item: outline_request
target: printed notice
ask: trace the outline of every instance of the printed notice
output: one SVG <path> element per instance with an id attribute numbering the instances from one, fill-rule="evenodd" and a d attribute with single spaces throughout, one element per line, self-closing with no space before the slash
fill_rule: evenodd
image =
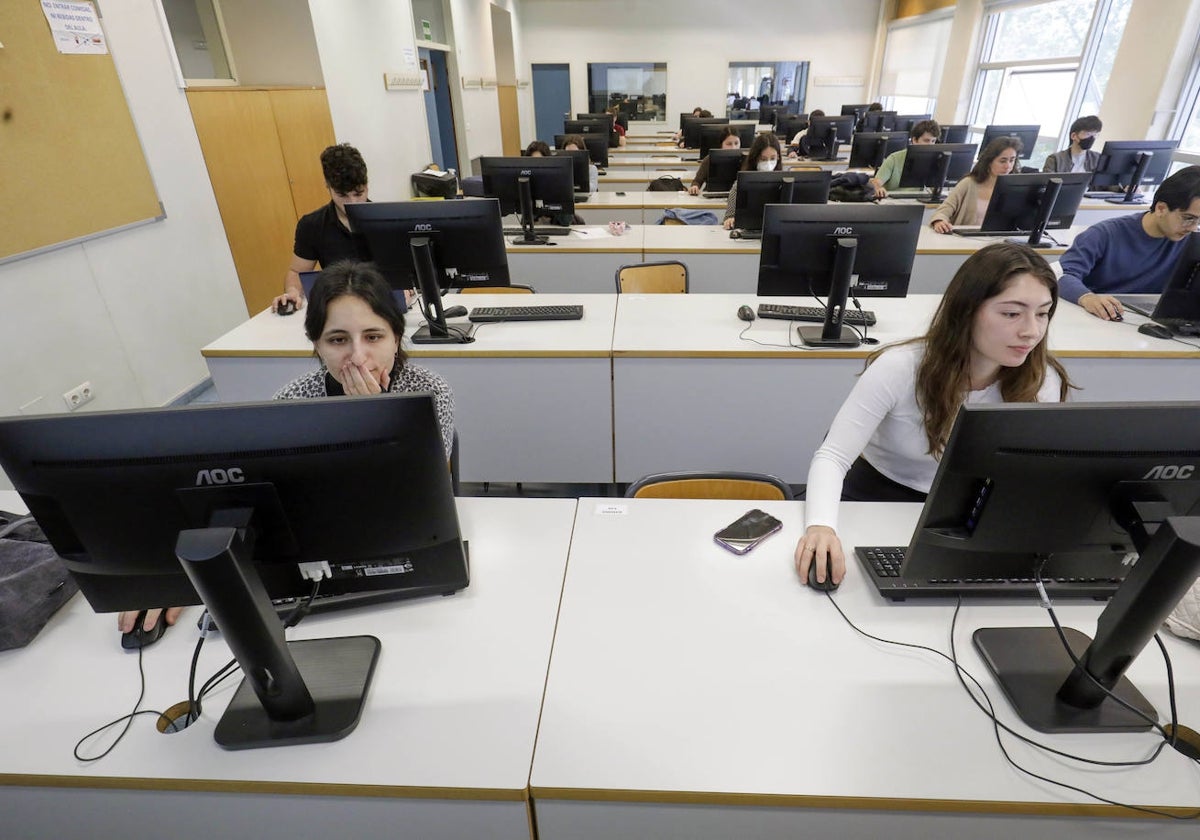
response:
<path id="1" fill-rule="evenodd" d="M 96 11 L 91 2 L 71 2 L 71 0 L 41 0 L 41 4 L 57 48 L 62 54 L 107 54 L 108 50 Z"/>

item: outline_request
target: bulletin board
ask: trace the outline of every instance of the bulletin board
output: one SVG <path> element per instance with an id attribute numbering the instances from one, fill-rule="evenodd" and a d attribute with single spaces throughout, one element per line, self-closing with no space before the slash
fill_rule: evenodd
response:
<path id="1" fill-rule="evenodd" d="M 164 216 L 111 55 L 72 55 L 59 53 L 39 0 L 3 0 L 0 4 L 0 209 L 0 261 L 71 243 Z"/>

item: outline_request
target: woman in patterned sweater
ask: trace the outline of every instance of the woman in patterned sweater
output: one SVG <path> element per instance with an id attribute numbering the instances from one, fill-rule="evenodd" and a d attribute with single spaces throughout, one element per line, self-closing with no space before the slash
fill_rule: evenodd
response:
<path id="1" fill-rule="evenodd" d="M 404 328 L 404 318 L 387 283 L 371 263 L 342 261 L 321 272 L 311 292 L 305 318 L 305 331 L 322 366 L 286 384 L 275 395 L 275 399 L 300 399 L 333 396 L 367 396 L 387 392 L 432 392 L 436 411 L 447 458 L 451 452 L 453 437 L 453 397 L 450 387 L 440 375 L 409 363 L 400 343 Z"/>

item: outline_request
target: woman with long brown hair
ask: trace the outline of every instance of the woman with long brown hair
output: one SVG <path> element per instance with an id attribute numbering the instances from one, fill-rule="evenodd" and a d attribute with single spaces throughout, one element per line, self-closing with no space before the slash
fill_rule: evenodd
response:
<path id="1" fill-rule="evenodd" d="M 1017 137 L 1002 136 L 991 141 L 984 149 L 968 176 L 959 181 L 932 215 L 930 224 L 937 233 L 950 234 L 957 225 L 981 225 L 997 179 L 1014 171 L 1022 148 L 1022 141 Z"/>
<path id="2" fill-rule="evenodd" d="M 1062 365 L 1047 352 L 1046 333 L 1058 301 L 1057 282 L 1047 261 L 1025 245 L 998 242 L 975 253 L 955 273 L 924 335 L 874 352 L 809 466 L 805 532 L 794 553 L 798 573 L 807 581 L 809 565 L 817 558 L 817 581 L 842 580 L 846 562 L 836 528 L 839 501 L 924 501 L 960 405 L 967 402 L 1045 402 L 1065 400 L 1070 383 Z"/>

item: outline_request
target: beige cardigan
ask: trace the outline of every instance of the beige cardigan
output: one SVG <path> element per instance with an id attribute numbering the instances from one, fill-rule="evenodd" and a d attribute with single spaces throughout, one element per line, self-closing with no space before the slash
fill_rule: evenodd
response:
<path id="1" fill-rule="evenodd" d="M 938 207 L 930 219 L 930 224 L 939 220 L 943 220 L 955 226 L 964 225 L 981 225 L 982 219 L 977 219 L 978 190 L 979 184 L 969 175 L 959 181 L 947 196 L 943 204 Z"/>

